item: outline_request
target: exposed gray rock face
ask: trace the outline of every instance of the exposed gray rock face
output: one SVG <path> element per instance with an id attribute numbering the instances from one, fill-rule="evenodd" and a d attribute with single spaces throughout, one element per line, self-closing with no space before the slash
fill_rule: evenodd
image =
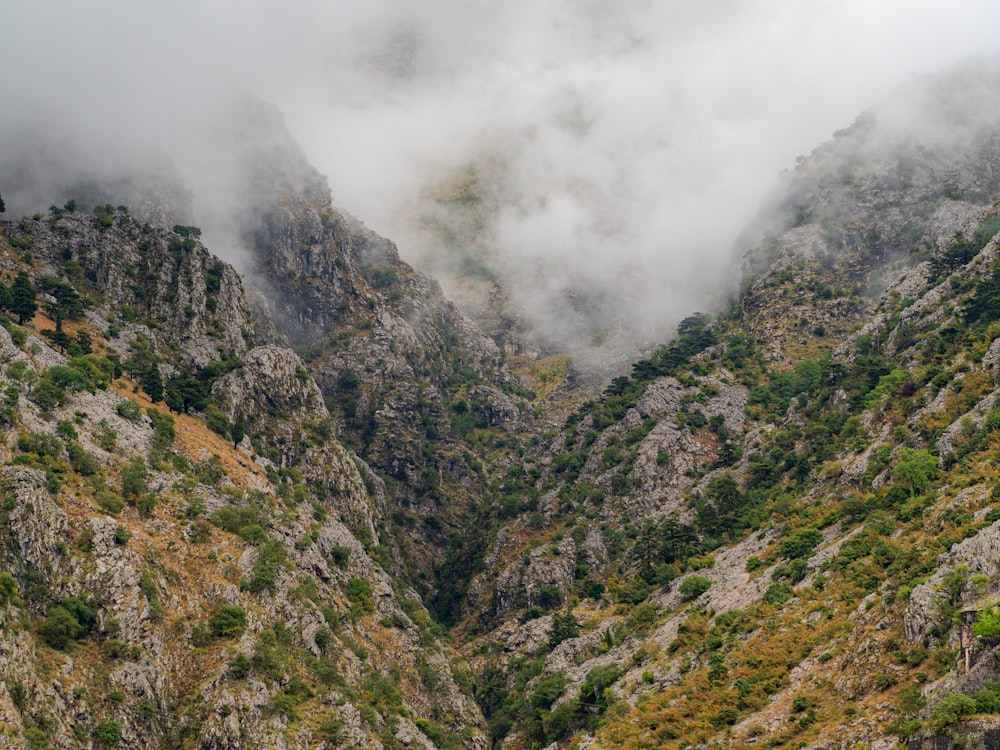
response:
<path id="1" fill-rule="evenodd" d="M 986 718 L 980 718 L 961 721 L 955 725 L 947 728 L 947 732 L 938 733 L 928 730 L 920 733 L 908 742 L 908 750 L 957 750 L 961 749 L 990 750 L 1000 738 L 1000 719 Z"/>
<path id="2" fill-rule="evenodd" d="M 250 178 L 261 181 L 248 203 L 254 207 L 253 221 L 246 223 L 242 239 L 249 251 L 249 275 L 264 294 L 279 335 L 302 348 L 309 369 L 328 404 L 339 435 L 372 467 L 397 483 L 389 498 L 397 518 L 412 532 L 398 537 L 405 564 L 432 583 L 444 559 L 449 534 L 461 533 L 470 509 L 484 495 L 483 472 L 470 466 L 456 439 L 463 429 L 504 424 L 515 430 L 529 412 L 497 346 L 444 298 L 438 284 L 401 261 L 396 246 L 344 212 L 333 208 L 326 184 L 305 161 L 279 121 L 261 115 L 244 141 L 251 157 L 259 150 L 265 166 L 275 160 L 275 152 L 288 151 L 287 161 L 257 170 Z M 282 189 L 271 188 L 273 170 Z M 434 525 L 422 522 L 433 515 Z"/>
<path id="3" fill-rule="evenodd" d="M 338 747 L 347 740 L 360 747 L 381 747 L 380 731 L 392 731 L 417 747 L 428 746 L 420 726 L 359 708 L 332 684 L 358 685 L 373 674 L 406 688 L 398 703 L 409 716 L 434 716 L 447 731 L 463 729 L 466 747 L 485 748 L 483 716 L 452 668 L 451 653 L 430 630 L 430 619 L 414 591 L 400 589 L 369 553 L 379 548 L 388 503 L 385 482 L 337 441 L 321 392 L 297 355 L 274 345 L 255 346 L 254 322 L 238 275 L 189 239 L 118 216 L 100 229 L 91 217 L 73 213 L 48 221 L 24 221 L 10 234 L 32 244 L 42 277 L 68 262 L 83 270 L 72 281 L 84 293 L 101 283 L 104 294 L 77 325 L 94 331 L 131 308 L 137 319 L 108 334 L 107 352 L 127 361 L 139 351 L 159 364 L 163 377 L 228 357 L 230 372 L 216 379 L 212 395 L 226 419 L 244 418 L 247 433 L 277 451 L 277 462 L 253 453 L 249 438 L 234 448 L 190 414 L 175 416 L 176 437 L 165 440 L 144 410 L 121 409 L 125 380 L 100 388 L 68 391 L 56 405 L 39 406 L 33 386 L 45 369 L 73 363 L 42 338 L 31 337 L 22 351 L 0 327 L 1 370 L 18 399 L 1 430 L 4 456 L 20 450 L 26 467 L 8 462 L 1 475 L 7 533 L 0 542 L 0 569 L 17 574 L 18 595 L 0 604 L 0 685 L 0 716 L 25 737 L 41 725 L 52 746 L 76 747 L 78 737 L 105 736 L 130 747 L 159 747 L 188 742 L 201 747 Z M 69 599 L 92 609 L 94 623 L 63 646 L 43 643 L 44 621 Z M 238 606 L 247 622 L 231 635 L 214 632 L 210 619 L 225 606 Z M 218 512 L 252 512 L 256 528 L 221 530 Z M 297 720 L 294 706 L 315 698 L 303 712 L 332 721 L 326 727 Z M 125 491 L 125 471 L 141 466 L 140 490 Z M 19 432 L 41 446 L 35 455 L 17 445 Z M 78 472 L 71 445 L 93 460 Z M 289 658 L 297 662 L 296 684 L 285 665 Z M 232 666 L 237 652 L 249 661 Z"/>
<path id="4" fill-rule="evenodd" d="M 294 462 L 301 452 L 297 438 L 307 424 L 318 424 L 329 417 L 322 395 L 299 357 L 288 349 L 275 346 L 260 346 L 250 350 L 242 357 L 243 365 L 219 379 L 213 386 L 213 396 L 223 405 L 230 421 L 244 420 L 247 434 L 266 435 L 269 443 L 282 446 L 282 463 Z"/>
<path id="5" fill-rule="evenodd" d="M 958 593 L 963 594 L 962 601 L 971 602 L 978 593 L 965 587 L 965 579 L 969 576 L 980 574 L 993 578 L 996 573 L 995 561 L 1000 557 L 1000 522 L 996 522 L 952 547 L 950 551 L 939 556 L 937 570 L 926 582 L 913 587 L 905 614 L 904 623 L 906 638 L 912 642 L 918 642 L 935 626 L 941 624 L 942 612 L 941 604 L 949 594 L 946 590 L 945 581 L 958 566 L 964 566 L 958 585 Z M 980 597 L 987 592 L 980 592 Z"/>
<path id="6" fill-rule="evenodd" d="M 576 546 L 572 539 L 561 540 L 560 545 L 530 550 L 528 557 L 502 571 L 494 583 L 496 612 L 500 614 L 514 608 L 527 608 L 541 606 L 551 607 L 553 603 L 546 603 L 544 589 L 557 591 L 561 599 L 572 588 L 576 555 Z"/>
<path id="7" fill-rule="evenodd" d="M 255 340 L 252 315 L 238 275 L 234 269 L 211 255 L 200 242 L 148 224 L 140 224 L 124 215 L 113 215 L 108 226 L 98 226 L 92 216 L 73 212 L 51 221 L 23 221 L 7 229 L 10 236 L 32 243 L 33 252 L 54 270 L 68 259 L 78 265 L 81 282 L 98 286 L 109 304 L 103 309 L 105 320 L 146 318 L 158 321 L 156 331 L 146 327 L 140 331 L 155 346 L 176 352 L 175 363 L 198 369 L 219 358 L 222 351 L 240 357 Z M 109 344 L 121 351 L 131 343 L 125 328 L 121 340 Z"/>
<path id="8" fill-rule="evenodd" d="M 332 206 L 325 182 L 294 147 L 273 110 L 250 104 L 224 138 L 236 139 L 240 237 L 258 293 L 250 303 L 235 271 L 210 256 L 188 228 L 175 233 L 114 216 L 73 213 L 1 226 L 0 264 L 9 279 L 31 247 L 33 279 L 59 274 L 88 294 L 89 310 L 73 322 L 134 377 L 41 406 L 37 379 L 73 362 L 34 329 L 23 350 L 0 328 L 3 384 L 0 561 L 19 583 L 0 603 L 0 717 L 15 742 L 44 726 L 51 746 L 72 747 L 112 735 L 121 746 L 233 748 L 432 747 L 438 734 L 471 749 L 487 746 L 485 719 L 470 695 L 489 700 L 516 687 L 529 702 L 508 702 L 519 724 L 502 745 L 511 749 L 550 742 L 545 713 L 529 703 L 541 681 L 561 673 L 568 683 L 551 707 L 570 705 L 594 669 L 612 668 L 603 701 L 573 710 L 581 749 L 615 743 L 603 730 L 621 720 L 642 732 L 698 694 L 706 674 L 729 711 L 692 703 L 692 743 L 765 744 L 762 734 L 819 748 L 860 743 L 883 748 L 894 694 L 879 696 L 878 678 L 918 681 L 908 660 L 922 655 L 898 640 L 953 639 L 947 608 L 994 595 L 1000 534 L 993 525 L 953 547 L 903 605 L 904 565 L 935 566 L 911 541 L 940 532 L 958 540 L 991 514 L 989 455 L 953 469 L 965 484 L 928 501 L 889 493 L 903 447 L 937 448 L 944 471 L 988 425 L 1000 350 L 981 330 L 961 330 L 973 288 L 992 274 L 996 243 L 943 279 L 937 265 L 959 231 L 970 237 L 991 209 L 997 186 L 997 138 L 977 138 L 953 154 L 940 142 L 886 152 L 866 119 L 819 152 L 790 177 L 783 216 L 752 261 L 740 305 L 700 331 L 712 343 L 645 361 L 578 415 L 543 415 L 554 427 L 543 434 L 498 348 L 443 299 L 435 283 L 403 264 L 395 246 Z M 149 364 L 164 378 L 190 374 L 192 392 L 211 386 L 213 407 L 177 407 L 177 435 L 169 440 L 156 413 L 122 403 L 127 394 L 150 406 L 134 385 Z M 469 661 L 491 682 L 474 688 L 422 604 L 440 594 L 444 583 Z M 94 619 L 70 644 L 49 641 L 59 607 Z M 757 654 L 789 653 L 789 632 L 808 638 L 829 627 L 794 663 L 757 664 Z M 822 531 L 822 542 L 796 558 L 778 542 L 802 530 Z M 927 690 L 976 690 L 995 666 L 988 659 L 962 682 L 945 680 Z M 793 699 L 821 694 L 834 718 L 797 711 Z M 750 509 L 745 519 L 726 511 L 719 487 Z M 822 388 L 798 384 L 798 365 L 823 374 Z M 580 633 L 554 644 L 553 631 L 575 616 Z M 709 587 L 695 597 L 680 591 L 697 574 Z M 141 209 L 165 221 L 164 197 Z M 229 630 L 217 616 L 237 611 L 241 622 Z M 657 706 L 658 693 L 687 681 L 684 688 Z M 956 395 L 977 382 L 975 393 L 955 407 Z M 899 368 L 915 378 L 890 389 Z M 565 732 L 549 748 L 576 742 Z M 807 727 L 828 720 L 827 736 Z M 536 677 L 515 679 L 527 663 Z"/>
<path id="9" fill-rule="evenodd" d="M 469 390 L 468 397 L 474 411 L 480 413 L 486 426 L 492 427 L 515 424 L 521 422 L 524 408 L 527 403 L 522 399 L 517 400 L 494 388 L 483 386 L 477 386 Z"/>
<path id="10" fill-rule="evenodd" d="M 677 511 L 680 507 L 684 491 L 691 486 L 690 472 L 718 459 L 725 440 L 720 440 L 718 434 L 709 433 L 711 437 L 682 426 L 682 410 L 688 413 L 699 412 L 706 420 L 721 419 L 722 428 L 718 432 L 739 441 L 745 430 L 747 394 L 746 387 L 731 385 L 731 374 L 723 370 L 718 375 L 702 379 L 695 385 L 684 386 L 673 378 L 662 378 L 652 382 L 636 405 L 638 415 L 642 420 L 657 419 L 656 425 L 639 445 L 637 458 L 631 478 L 638 486 L 630 498 L 631 512 L 655 515 Z"/>

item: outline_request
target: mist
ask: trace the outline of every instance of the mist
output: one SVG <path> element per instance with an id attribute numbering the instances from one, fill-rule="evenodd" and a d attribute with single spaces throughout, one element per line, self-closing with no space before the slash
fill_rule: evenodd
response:
<path id="1" fill-rule="evenodd" d="M 480 282 L 501 284 L 525 335 L 542 347 L 574 349 L 611 344 L 629 352 L 665 340 L 680 317 L 722 305 L 740 268 L 733 244 L 773 188 L 780 172 L 903 83 L 973 56 L 994 57 L 1000 7 L 980 0 L 950 2 L 735 0 L 706 3 L 588 0 L 373 2 L 175 2 L 170 4 L 41 2 L 5 8 L 0 40 L 0 148 L 12 149 L 25 134 L 43 134 L 70 155 L 77 174 L 124 174 L 137 163 L 166 157 L 190 191 L 191 221 L 203 224 L 212 250 L 239 264 L 238 242 L 221 219 L 240 198 L 240 169 L 226 159 L 225 144 L 213 139 L 213 124 L 228 114 L 234 91 L 246 91 L 278 107 L 306 156 L 329 180 L 334 202 L 398 244 L 402 258 L 440 277 L 446 291 L 461 297 L 469 279 L 455 275 L 472 262 Z M 11 214 L 73 197 L 12 194 L 16 176 L 0 172 L 0 187 Z M 473 200 L 454 200 L 472 185 Z"/>

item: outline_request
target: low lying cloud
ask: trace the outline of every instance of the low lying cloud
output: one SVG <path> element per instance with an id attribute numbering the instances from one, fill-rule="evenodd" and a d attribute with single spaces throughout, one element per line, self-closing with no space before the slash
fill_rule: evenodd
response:
<path id="1" fill-rule="evenodd" d="M 738 270 L 732 244 L 773 185 L 778 173 L 901 83 L 973 55 L 993 55 L 1000 8 L 984 0 L 885 2 L 727 0 L 715 3 L 588 0 L 373 2 L 178 2 L 153 5 L 108 0 L 86 4 L 40 0 L 6 12 L 0 35 L 0 142 L 10 144 L 13 132 L 49 132 L 77 156 L 82 169 L 128 167 L 151 143 L 170 155 L 192 189 L 194 219 L 216 213 L 234 189 L 210 127 L 227 109 L 228 91 L 241 88 L 277 105 L 310 159 L 329 179 L 335 202 L 399 244 L 402 257 L 439 274 L 455 270 L 445 256 L 466 251 L 504 284 L 525 328 L 556 346 L 582 345 L 610 332 L 628 347 L 665 339 L 679 318 L 717 303 Z M 474 179 L 476 206 L 442 199 Z M 10 206 L 28 205 L 9 193 L 1 173 L 0 186 Z M 464 230 L 442 239 L 448 226 Z"/>

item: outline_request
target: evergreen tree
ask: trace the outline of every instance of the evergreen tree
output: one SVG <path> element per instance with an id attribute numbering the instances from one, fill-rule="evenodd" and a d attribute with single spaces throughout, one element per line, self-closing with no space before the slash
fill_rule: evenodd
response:
<path id="1" fill-rule="evenodd" d="M 242 441 L 245 434 L 245 422 L 242 414 L 238 413 L 234 421 L 229 427 L 230 434 L 233 441 L 234 448 L 238 447 L 239 443 Z"/>
<path id="2" fill-rule="evenodd" d="M 164 396 L 166 405 L 171 411 L 179 414 L 185 412 L 185 406 L 183 397 L 179 389 L 168 383 Z"/>
<path id="3" fill-rule="evenodd" d="M 2 197 L 2 194 L 0 194 L 0 213 L 4 213 L 5 211 L 5 204 Z"/>
<path id="4" fill-rule="evenodd" d="M 42 331 L 43 335 L 50 341 L 55 348 L 64 353 L 67 348 L 73 341 L 72 337 L 64 331 L 62 313 L 58 307 L 55 314 L 55 331 Z"/>
<path id="5" fill-rule="evenodd" d="M 143 373 L 141 381 L 141 386 L 150 398 L 153 403 L 160 402 L 164 398 L 162 377 L 156 364 L 150 364 Z"/>
<path id="6" fill-rule="evenodd" d="M 548 645 L 550 649 L 553 649 L 565 640 L 579 636 L 580 630 L 580 624 L 570 610 L 568 610 L 563 614 L 558 613 L 554 616 L 551 628 L 549 632 L 549 638 Z"/>
<path id="7" fill-rule="evenodd" d="M 76 343 L 80 348 L 81 354 L 89 354 L 93 352 L 91 336 L 85 331 L 81 330 L 77 332 Z"/>
<path id="8" fill-rule="evenodd" d="M 35 289 L 30 279 L 25 271 L 19 271 L 11 287 L 11 309 L 18 317 L 18 323 L 22 324 L 27 320 L 33 317 L 38 306 L 35 300 Z"/>

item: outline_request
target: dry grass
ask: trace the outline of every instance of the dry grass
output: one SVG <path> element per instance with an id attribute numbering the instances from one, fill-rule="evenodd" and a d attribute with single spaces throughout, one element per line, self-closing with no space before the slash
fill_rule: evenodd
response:
<path id="1" fill-rule="evenodd" d="M 210 430 L 204 422 L 188 414 L 174 414 L 176 438 L 173 444 L 186 456 L 195 461 L 202 461 L 217 455 L 223 469 L 232 482 L 239 486 L 259 486 L 267 481 L 266 472 L 253 458 L 235 448 L 232 443 Z M 128 378 L 123 377 L 110 385 L 115 391 L 139 404 L 145 410 L 151 408 L 164 412 L 168 411 L 163 403 L 155 404 Z"/>

